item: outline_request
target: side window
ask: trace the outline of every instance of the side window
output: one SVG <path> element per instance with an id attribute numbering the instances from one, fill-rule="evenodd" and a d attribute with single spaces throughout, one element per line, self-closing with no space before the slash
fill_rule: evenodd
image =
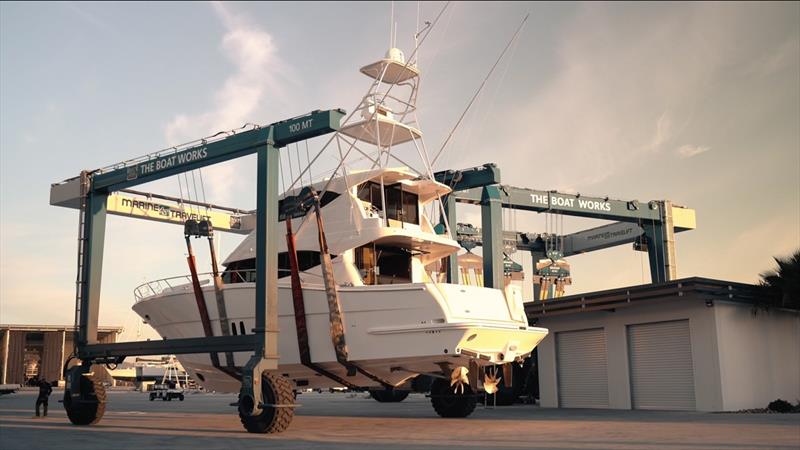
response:
<path id="1" fill-rule="evenodd" d="M 381 195 L 380 184 L 376 183 L 370 183 L 370 191 L 371 203 L 379 210 L 383 210 L 383 199 Z"/>
<path id="2" fill-rule="evenodd" d="M 301 250 L 297 252 L 299 271 L 305 271 L 321 264 L 321 254 L 317 251 L 311 251 Z M 278 254 L 278 263 L 279 269 L 278 278 L 286 277 L 291 275 L 291 269 L 288 252 L 282 252 Z M 331 255 L 332 259 L 336 257 L 335 255 Z"/>
<path id="3" fill-rule="evenodd" d="M 380 190 L 380 184 L 372 182 L 368 182 L 361 184 L 358 188 L 357 193 L 357 197 L 361 200 L 370 203 L 379 210 L 382 210 L 382 198 Z"/>
<path id="4" fill-rule="evenodd" d="M 245 260 L 237 261 L 230 263 L 226 268 L 222 275 L 224 283 L 229 284 L 252 282 L 256 281 L 255 263 L 256 263 L 255 257 Z M 297 252 L 298 256 L 298 263 L 300 271 L 308 270 L 321 264 L 321 254 L 317 251 L 308 251 L 302 250 Z M 288 252 L 282 252 L 278 254 L 278 278 L 281 278 L 290 276 L 290 266 Z M 336 258 L 336 255 L 331 255 L 332 259 Z"/>
<path id="5" fill-rule="evenodd" d="M 405 222 L 419 225 L 418 200 L 418 195 L 413 193 L 407 192 L 402 192 L 402 211 L 403 221 Z"/>
<path id="6" fill-rule="evenodd" d="M 376 284 L 377 280 L 375 253 L 374 244 L 368 244 L 363 246 L 362 246 L 355 249 L 355 264 L 363 280 L 364 284 L 371 285 Z"/>
<path id="7" fill-rule="evenodd" d="M 247 282 L 255 282 L 255 259 L 253 258 L 233 262 L 228 265 L 222 275 L 223 282 L 227 284 L 231 284 Z"/>
<path id="8" fill-rule="evenodd" d="M 369 244 L 355 249 L 355 264 L 366 285 L 381 284 L 402 284 L 411 282 L 411 253 L 401 248 L 383 246 L 372 244 Z"/>
<path id="9" fill-rule="evenodd" d="M 400 185 L 385 186 L 386 212 L 387 219 L 402 221 L 402 191 Z"/>
<path id="10" fill-rule="evenodd" d="M 377 280 L 378 284 L 402 284 L 411 282 L 411 254 L 407 251 L 401 248 L 391 247 L 376 246 L 377 264 Z"/>

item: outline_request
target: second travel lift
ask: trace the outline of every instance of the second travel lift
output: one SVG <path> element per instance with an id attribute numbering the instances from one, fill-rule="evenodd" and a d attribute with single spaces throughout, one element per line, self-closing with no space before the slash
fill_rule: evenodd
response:
<path id="1" fill-rule="evenodd" d="M 454 191 L 444 201 L 447 218 L 454 239 L 458 240 L 456 203 L 481 205 L 481 223 L 479 245 L 483 245 L 483 280 L 486 287 L 503 288 L 503 252 L 506 233 L 511 233 L 516 248 L 531 251 L 535 261 L 545 256 L 543 247 L 533 235 L 516 231 L 504 232 L 502 221 L 502 208 L 543 213 L 550 213 L 612 221 L 613 223 L 566 236 L 568 243 L 564 250 L 567 255 L 602 249 L 625 243 L 634 243 L 636 249 L 648 252 L 652 283 L 664 283 L 676 278 L 676 262 L 674 246 L 674 233 L 696 228 L 695 210 L 678 206 L 667 200 L 656 200 L 643 203 L 636 200 L 618 200 L 605 197 L 594 197 L 501 185 L 500 171 L 493 163 L 467 169 L 436 172 L 436 180 L 450 186 Z M 457 258 L 450 257 L 448 263 L 448 283 L 457 281 L 458 267 Z M 626 234 L 622 238 L 618 235 L 606 237 L 606 233 L 614 234 L 620 232 Z M 590 244 L 588 237 L 595 237 Z"/>
<path id="2" fill-rule="evenodd" d="M 273 432 L 286 427 L 291 417 L 279 413 L 284 408 L 291 408 L 291 389 L 273 384 L 266 371 L 277 369 L 277 242 L 267 236 L 278 236 L 278 177 L 279 149 L 291 143 L 338 131 L 344 110 L 319 111 L 213 140 L 202 140 L 185 147 L 152 154 L 103 169 L 82 172 L 80 176 L 55 185 L 51 189 L 51 203 L 79 208 L 79 231 L 78 276 L 76 282 L 76 316 L 77 334 L 75 356 L 81 363 L 65 369 L 66 386 L 63 403 L 71 422 L 80 426 L 99 422 L 105 408 L 105 389 L 92 375 L 91 364 L 116 364 L 133 355 L 177 354 L 255 351 L 241 374 L 242 384 L 238 406 L 241 419 L 248 431 Z M 97 333 L 106 218 L 109 194 L 144 183 L 248 155 L 257 153 L 256 290 L 254 334 L 103 344 L 98 343 Z"/>

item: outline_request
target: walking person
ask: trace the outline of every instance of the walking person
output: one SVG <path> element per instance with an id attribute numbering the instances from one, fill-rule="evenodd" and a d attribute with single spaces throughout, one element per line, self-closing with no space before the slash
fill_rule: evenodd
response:
<path id="1" fill-rule="evenodd" d="M 52 392 L 52 387 L 50 383 L 45 380 L 39 380 L 39 394 L 36 401 L 35 407 L 35 411 L 36 417 L 40 417 L 40 405 L 43 405 L 43 416 L 46 417 L 48 409 L 48 403 L 49 397 Z"/>

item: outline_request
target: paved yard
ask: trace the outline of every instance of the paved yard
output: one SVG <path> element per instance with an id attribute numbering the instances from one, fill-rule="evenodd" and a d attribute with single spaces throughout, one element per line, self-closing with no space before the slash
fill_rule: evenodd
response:
<path id="1" fill-rule="evenodd" d="M 62 392 L 56 391 L 51 399 L 51 416 L 43 419 L 32 418 L 35 393 L 23 392 L 0 397 L 0 448 L 7 450 L 41 448 L 68 449 L 150 449 L 154 448 L 199 450 L 239 448 L 314 449 L 408 449 L 425 448 L 442 449 L 533 448 L 564 449 L 746 449 L 759 448 L 800 449 L 800 415 L 757 414 L 753 415 L 662 412 L 589 410 L 555 410 L 523 405 L 485 410 L 481 405 L 468 419 L 440 419 L 433 411 L 427 398 L 414 394 L 400 404 L 380 404 L 362 394 L 303 394 L 297 397 L 301 406 L 289 430 L 279 435 L 255 435 L 244 432 L 232 403 L 235 395 L 190 394 L 184 402 L 149 402 L 145 393 L 111 392 L 106 414 L 100 424 L 89 427 L 75 427 L 69 423 L 58 400 Z"/>

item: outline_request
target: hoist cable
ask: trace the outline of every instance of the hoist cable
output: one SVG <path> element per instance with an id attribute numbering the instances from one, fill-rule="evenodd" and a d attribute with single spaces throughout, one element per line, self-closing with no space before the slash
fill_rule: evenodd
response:
<path id="1" fill-rule="evenodd" d="M 292 166 L 292 156 L 287 150 L 286 155 L 286 159 L 289 163 L 289 175 L 293 181 L 294 179 L 294 169 Z M 289 187 L 289 189 L 291 189 L 295 186 L 293 182 Z"/>
<path id="2" fill-rule="evenodd" d="M 475 101 L 482 91 L 487 82 L 509 48 L 516 39 L 530 15 L 526 14 L 511 39 L 507 44 L 482 82 L 465 109 L 462 113 L 455 125 L 448 135 L 441 147 L 433 159 L 431 165 L 434 165 L 439 158 L 467 113 Z"/>
<path id="3" fill-rule="evenodd" d="M 183 197 L 183 193 L 182 184 L 180 179 L 180 175 L 178 175 L 177 178 L 179 186 L 179 190 L 181 202 L 180 201 L 181 207 L 182 212 L 183 212 L 184 202 Z"/>
<path id="4" fill-rule="evenodd" d="M 195 202 L 199 204 L 199 195 L 196 184 L 195 173 L 195 169 L 191 171 L 192 176 L 192 180 L 194 189 L 195 197 Z M 195 205 L 197 206 L 197 211 L 198 217 L 200 212 L 199 210 L 199 206 Z"/>
<path id="5" fill-rule="evenodd" d="M 314 184 L 313 183 L 313 177 L 311 172 L 310 153 L 309 154 L 308 140 L 304 140 L 306 153 L 307 160 L 308 164 L 309 184 L 310 185 Z"/>
<path id="6" fill-rule="evenodd" d="M 184 177 L 184 181 L 186 186 L 186 193 L 187 199 L 189 202 L 189 215 L 193 214 L 193 211 L 191 201 L 191 191 L 188 178 L 188 174 L 189 173 L 185 172 L 183 173 Z"/>
<path id="7" fill-rule="evenodd" d="M 198 171 L 200 179 L 201 191 L 202 189 L 203 203 L 205 204 L 206 212 L 208 212 L 209 207 L 207 202 L 206 197 L 202 172 L 202 169 L 198 169 Z"/>
<path id="8" fill-rule="evenodd" d="M 286 193 L 285 185 L 286 181 L 283 171 L 283 162 L 282 158 L 279 158 L 279 169 L 281 185 L 283 194 L 285 195 Z"/>
<path id="9" fill-rule="evenodd" d="M 302 167 L 302 165 L 300 159 L 299 145 L 296 141 L 295 144 L 295 153 L 298 170 Z M 302 177 L 302 173 L 300 176 L 300 180 L 301 186 L 303 182 Z"/>

